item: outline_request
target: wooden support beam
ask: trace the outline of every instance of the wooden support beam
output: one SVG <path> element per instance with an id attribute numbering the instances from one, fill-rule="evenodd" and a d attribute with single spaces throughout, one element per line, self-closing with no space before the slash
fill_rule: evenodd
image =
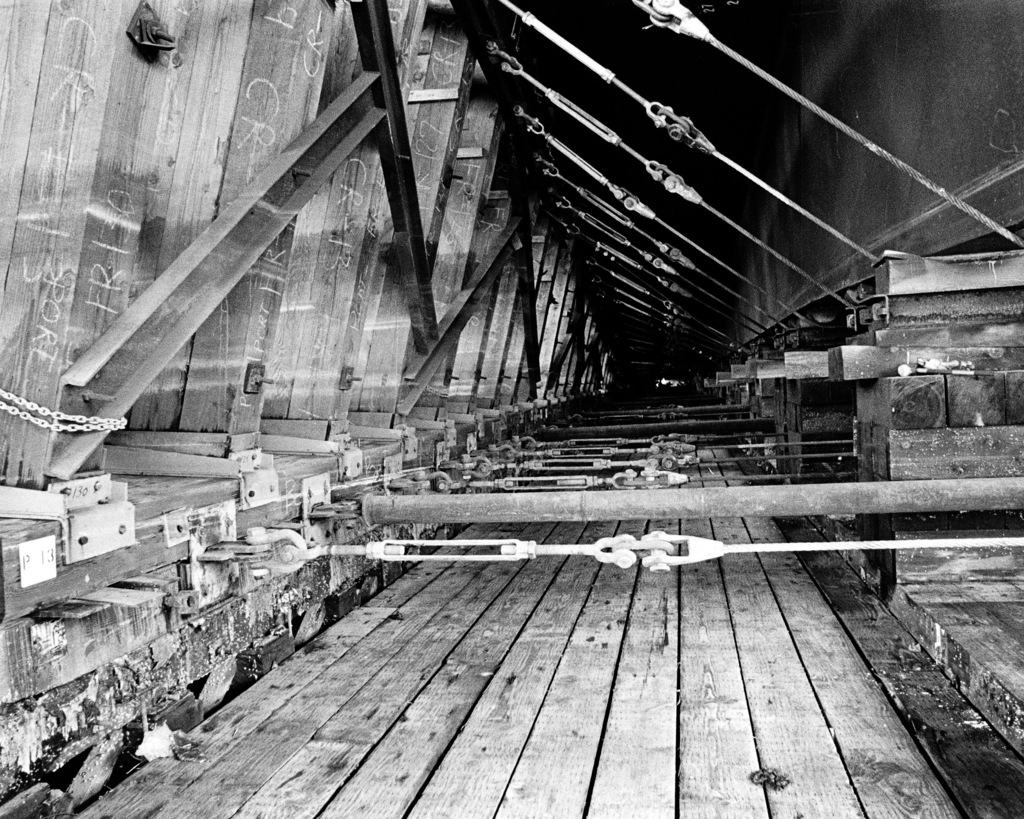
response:
<path id="1" fill-rule="evenodd" d="M 787 351 L 784 355 L 784 360 L 786 371 L 785 378 L 789 379 L 812 378 L 828 378 L 828 351 Z"/>
<path id="2" fill-rule="evenodd" d="M 155 281 L 61 377 L 64 386 L 63 411 L 116 418 L 126 414 L 133 404 L 269 246 L 341 164 L 383 118 L 383 112 L 371 106 L 367 94 L 376 85 L 377 75 L 367 72 L 327 108 L 310 127 L 288 146 L 183 254 Z M 57 437 L 46 474 L 69 478 L 104 439 L 104 432 Z"/>
<path id="3" fill-rule="evenodd" d="M 546 390 L 552 389 L 559 373 L 552 374 L 559 347 L 564 346 L 566 354 L 569 348 L 566 337 L 574 315 L 575 287 L 575 261 L 561 231 L 549 223 L 547 241 L 556 245 L 557 260 L 551 273 L 553 280 L 544 313 L 546 313 L 541 337 L 540 358 L 541 386 Z M 564 361 L 564 356 L 559 362 L 559 371 Z M 537 305 L 540 314 L 542 305 Z"/>
<path id="4" fill-rule="evenodd" d="M 489 408 L 493 406 L 498 392 L 502 368 L 510 354 L 511 340 L 514 330 L 515 311 L 518 282 L 517 277 L 505 276 L 500 283 L 483 352 L 483 358 L 475 391 L 472 409 L 477 408 Z"/>
<path id="5" fill-rule="evenodd" d="M 503 117 L 508 126 L 512 147 L 513 172 L 510 176 L 510 191 L 513 201 L 513 214 L 520 219 L 520 240 L 528 249 L 533 235 L 530 205 L 528 171 L 521 163 L 530 154 L 530 143 L 521 120 L 514 115 L 514 107 L 520 101 L 514 83 L 488 53 L 488 43 L 493 42 L 506 53 L 514 53 L 514 48 L 489 7 L 480 0 L 452 0 L 451 4 L 470 40 L 470 46 L 483 71 L 489 86 L 498 99 Z M 540 368 L 538 324 L 535 309 L 535 277 L 531 255 L 527 252 L 519 263 L 519 291 L 522 297 L 526 356 L 530 398 L 536 397 L 536 389 L 541 379 Z"/>
<path id="6" fill-rule="evenodd" d="M 1024 250 L 998 253 L 973 254 L 928 258 L 906 253 L 887 251 L 883 254 L 884 263 L 878 268 L 875 278 L 877 293 L 891 296 L 945 292 L 957 293 L 969 290 L 990 289 L 1024 286 Z"/>
<path id="7" fill-rule="evenodd" d="M 412 281 L 403 277 L 412 329 L 413 342 L 418 352 L 424 352 L 437 336 L 437 320 L 434 308 L 430 269 L 419 202 L 403 96 L 397 70 L 397 60 L 387 6 L 384 0 L 354 0 L 350 3 L 365 72 L 380 72 L 381 84 L 375 91 L 375 104 L 387 111 L 387 122 L 378 129 L 378 145 L 390 202 L 395 234 L 393 242 L 401 258 L 408 261 L 412 271 Z"/>
<path id="8" fill-rule="evenodd" d="M 491 254 L 481 261 L 468 284 L 454 299 L 439 326 L 439 337 L 428 351 L 410 364 L 405 382 L 404 394 L 398 408 L 398 415 L 408 415 L 436 372 L 458 340 L 464 326 L 479 307 L 484 296 L 502 273 L 513 252 L 513 239 L 517 234 L 518 220 L 513 219 L 495 242 Z"/>

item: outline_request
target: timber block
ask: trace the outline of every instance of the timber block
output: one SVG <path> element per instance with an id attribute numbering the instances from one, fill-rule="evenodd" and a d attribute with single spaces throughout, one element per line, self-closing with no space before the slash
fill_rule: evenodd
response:
<path id="1" fill-rule="evenodd" d="M 43 814 L 44 806 L 50 795 L 50 787 L 45 783 L 37 783 L 0 806 L 0 819 L 39 819 Z"/>
<path id="2" fill-rule="evenodd" d="M 889 445 L 889 471 L 892 480 L 959 478 L 1024 477 L 1024 426 L 1005 426 L 976 428 L 951 428 L 928 430 L 892 430 L 888 431 Z"/>
<path id="3" fill-rule="evenodd" d="M 946 377 L 946 392 L 948 423 L 950 427 L 973 427 L 1006 425 L 1007 418 L 1005 375 L 1000 372 L 991 372 L 972 377 L 951 375 Z"/>
<path id="4" fill-rule="evenodd" d="M 892 295 L 925 294 L 947 291 L 959 294 L 965 291 L 1024 286 L 1024 252 L 1018 251 L 958 255 L 941 257 L 923 257 L 903 252 L 887 251 L 883 255 L 883 262 L 876 271 L 875 279 L 877 292 Z"/>
<path id="5" fill-rule="evenodd" d="M 1024 424 L 1024 371 L 1020 370 L 1007 371 L 1004 375 L 1006 420 L 1006 424 Z"/>
<path id="6" fill-rule="evenodd" d="M 828 378 L 833 381 L 849 381 L 874 379 L 884 375 L 894 375 L 896 367 L 891 361 L 892 357 L 888 349 L 871 346 L 855 346 L 845 345 L 832 348 L 828 352 Z"/>
<path id="7" fill-rule="evenodd" d="M 237 688 L 245 688 L 267 674 L 270 670 L 295 652 L 295 642 L 290 632 L 262 638 L 251 648 L 240 653 L 237 658 L 236 672 L 233 684 Z"/>
<path id="8" fill-rule="evenodd" d="M 169 626 L 162 593 L 113 588 L 105 588 L 84 599 L 69 602 L 47 611 L 54 616 L 43 619 L 20 618 L 8 621 L 0 631 L 0 666 L 6 670 L 0 677 L 0 702 L 12 702 L 27 692 L 41 691 L 68 683 L 152 642 L 167 633 Z M 58 616 L 77 612 L 83 616 Z"/>
<path id="9" fill-rule="evenodd" d="M 881 378 L 873 383 L 857 383 L 857 413 L 860 420 L 891 429 L 930 429 L 946 427 L 946 400 L 944 375 L 922 375 L 920 376 Z"/>
<path id="10" fill-rule="evenodd" d="M 889 297 L 888 329 L 876 331 L 876 340 L 880 346 L 886 346 L 893 330 L 928 327 L 947 330 L 951 338 L 964 337 L 964 332 L 969 326 L 972 336 L 978 329 L 989 327 L 993 337 L 1008 337 L 1007 330 L 1012 326 L 1019 327 L 1020 318 L 1024 313 L 1024 288 L 1003 288 L 966 292 L 931 293 Z M 976 346 L 986 346 L 987 342 L 978 342 Z M 1018 332 L 1014 337 L 1019 341 L 1020 336 Z"/>

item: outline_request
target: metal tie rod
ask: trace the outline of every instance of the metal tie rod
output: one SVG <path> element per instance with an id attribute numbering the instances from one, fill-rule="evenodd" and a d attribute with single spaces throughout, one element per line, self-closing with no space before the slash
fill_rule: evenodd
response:
<path id="1" fill-rule="evenodd" d="M 522 561 L 548 556 L 586 556 L 627 569 L 639 562 L 651 571 L 664 572 L 672 568 L 721 558 L 731 554 L 752 554 L 847 550 L 942 549 L 954 544 L 959 548 L 983 549 L 997 547 L 1024 547 L 1024 537 L 994 537 L 951 539 L 924 539 L 893 541 L 823 541 L 727 544 L 720 541 L 688 535 L 675 535 L 657 531 L 638 538 L 628 534 L 604 538 L 592 543 L 564 544 L 545 544 L 519 539 L 414 540 L 392 539 L 361 544 L 337 544 L 327 547 L 332 556 L 358 556 L 390 562 L 505 562 Z M 417 553 L 408 550 L 447 546 L 495 549 L 488 553 Z M 324 554 L 324 549 L 312 548 L 306 558 Z M 641 557 L 638 552 L 648 553 Z"/>
<path id="2" fill-rule="evenodd" d="M 689 118 L 678 116 L 671 107 L 647 99 L 616 77 L 614 73 L 602 66 L 533 15 L 520 9 L 508 0 L 499 0 L 526 23 L 603 79 L 621 90 L 641 105 L 656 128 L 665 128 L 671 139 L 688 145 L 712 156 L 736 171 L 782 203 L 799 213 L 873 263 L 878 260 L 876 256 L 836 228 L 806 209 L 758 176 L 722 153 L 697 129 Z M 511 66 L 512 70 L 503 69 L 513 74 L 522 74 L 525 79 L 535 85 L 552 103 L 576 118 L 604 139 L 609 139 L 599 128 L 586 121 L 587 115 L 577 106 L 558 93 L 547 89 L 523 70 L 519 61 L 512 57 L 495 52 L 505 60 L 503 66 Z"/>

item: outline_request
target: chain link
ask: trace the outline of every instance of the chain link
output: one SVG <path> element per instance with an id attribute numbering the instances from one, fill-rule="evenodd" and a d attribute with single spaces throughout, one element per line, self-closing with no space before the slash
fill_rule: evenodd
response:
<path id="1" fill-rule="evenodd" d="M 4 390 L 0 389 L 0 410 L 44 429 L 59 432 L 80 432 L 113 431 L 124 429 L 127 424 L 126 419 L 103 418 L 68 414 L 53 410 Z"/>

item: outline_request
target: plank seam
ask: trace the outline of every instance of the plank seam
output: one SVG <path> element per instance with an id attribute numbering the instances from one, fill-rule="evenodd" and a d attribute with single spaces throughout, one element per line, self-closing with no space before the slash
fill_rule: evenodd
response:
<path id="1" fill-rule="evenodd" d="M 616 687 L 619 676 L 619 668 L 626 645 L 626 638 L 633 613 L 633 604 L 635 600 L 639 583 L 640 571 L 636 570 L 633 587 L 630 598 L 630 604 L 613 671 L 612 684 L 608 693 L 607 702 L 599 739 L 595 755 L 595 762 L 592 772 L 584 804 L 584 816 L 589 814 L 593 793 L 596 785 L 600 762 Z M 616 532 L 623 528 L 623 522 L 619 521 Z"/>

